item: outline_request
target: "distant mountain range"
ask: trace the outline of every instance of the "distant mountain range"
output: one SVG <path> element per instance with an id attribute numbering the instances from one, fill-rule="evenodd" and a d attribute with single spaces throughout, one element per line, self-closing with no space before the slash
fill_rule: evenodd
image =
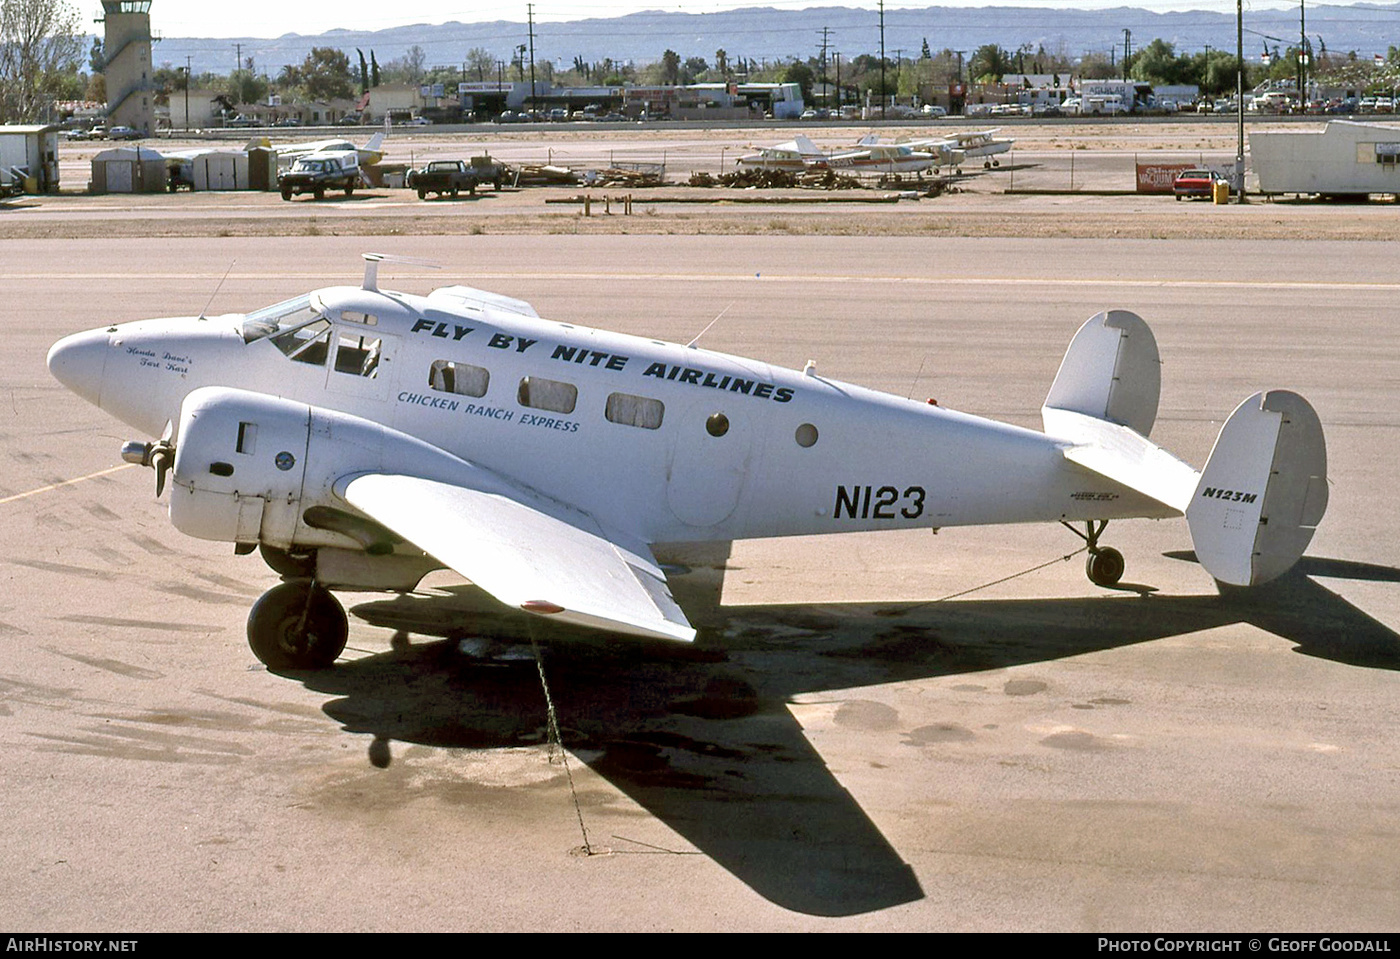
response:
<path id="1" fill-rule="evenodd" d="M 535 24 L 535 57 L 568 69 L 577 56 L 591 63 L 605 58 L 642 63 L 656 62 L 667 48 L 712 62 L 716 50 L 757 61 L 815 56 L 827 30 L 829 57 L 839 51 L 845 60 L 863 53 L 879 53 L 879 15 L 870 10 L 835 7 L 795 10 L 759 7 L 716 13 L 642 12 L 616 18 Z M 1159 13 L 1132 7 L 1096 10 L 1007 7 L 954 8 L 934 7 L 885 11 L 885 55 L 917 58 L 925 40 L 935 53 L 943 48 L 970 52 L 990 42 L 1012 51 L 1025 47 L 1077 56 L 1123 50 L 1125 30 L 1131 31 L 1132 50 L 1161 37 L 1180 52 L 1235 48 L 1235 15 L 1201 11 Z M 415 44 L 424 49 L 428 67 L 462 63 L 467 50 L 480 47 L 509 63 L 517 46 L 528 41 L 524 22 L 496 21 L 487 23 L 420 24 L 373 31 L 338 29 L 314 36 L 290 34 L 275 38 L 213 39 L 166 37 L 154 46 L 154 63 L 183 66 L 190 56 L 194 72 L 230 73 L 238 55 L 254 58 L 256 70 L 272 75 L 288 64 L 300 63 L 314 45 L 343 48 L 355 63 L 357 47 L 384 64 L 403 56 Z M 1400 4 L 1307 5 L 1306 30 L 1316 50 L 1320 39 L 1329 52 L 1355 51 L 1366 59 L 1400 42 Z M 1253 58 L 1266 46 L 1297 44 L 1299 33 L 1298 9 L 1245 11 L 1245 52 Z M 158 12 L 152 28 L 159 33 Z"/>

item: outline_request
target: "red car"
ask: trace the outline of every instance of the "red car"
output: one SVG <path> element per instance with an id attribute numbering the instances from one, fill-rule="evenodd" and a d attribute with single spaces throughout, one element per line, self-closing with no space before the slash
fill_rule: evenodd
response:
<path id="1" fill-rule="evenodd" d="M 1173 192 L 1177 201 L 1185 197 L 1210 199 L 1213 194 L 1213 187 L 1216 182 L 1224 182 L 1224 178 L 1215 171 L 1200 169 L 1182 171 L 1173 181 Z"/>

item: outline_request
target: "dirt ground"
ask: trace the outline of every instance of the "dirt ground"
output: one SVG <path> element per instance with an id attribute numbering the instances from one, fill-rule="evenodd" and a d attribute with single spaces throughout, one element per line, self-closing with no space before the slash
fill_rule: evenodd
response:
<path id="1" fill-rule="evenodd" d="M 647 189 L 559 187 L 506 190 L 450 201 L 420 201 L 407 189 L 373 189 L 348 197 L 283 202 L 276 193 L 223 193 L 90 196 L 79 191 L 93 156 L 106 144 L 64 144 L 61 159 L 67 191 L 54 197 L 24 197 L 0 206 L 0 238 L 169 237 L 217 236 L 566 234 L 907 236 L 1390 240 L 1400 235 L 1400 211 L 1391 197 L 1355 204 L 1257 199 L 1227 206 L 1130 193 L 1134 161 L 1191 157 L 1214 163 L 1233 158 L 1238 130 L 1232 120 L 1195 122 L 1101 122 L 1018 124 L 1001 131 L 1017 143 L 1001 168 L 948 179 L 940 196 L 926 196 L 927 184 L 848 191 L 698 189 L 680 185 L 687 169 L 720 168 L 744 150 L 802 132 L 825 146 L 854 140 L 863 130 L 846 127 L 770 127 L 739 129 L 505 129 L 482 132 L 394 134 L 386 141 L 385 164 L 409 164 L 430 156 L 490 152 L 511 162 L 569 162 L 582 169 L 617 160 L 666 159 L 669 185 Z M 944 132 L 940 126 L 883 127 L 887 139 Z M 159 141 L 162 149 L 184 149 L 201 141 Z"/>

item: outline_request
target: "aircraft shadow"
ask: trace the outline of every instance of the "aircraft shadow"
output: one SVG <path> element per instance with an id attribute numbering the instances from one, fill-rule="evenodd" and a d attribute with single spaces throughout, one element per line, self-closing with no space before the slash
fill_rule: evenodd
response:
<path id="1" fill-rule="evenodd" d="M 541 647 L 565 745 L 592 769 L 762 896 L 791 911 L 824 916 L 858 915 L 915 900 L 925 895 L 912 871 L 808 742 L 786 704 L 799 695 L 990 670 L 1078 655 L 1245 621 L 1296 644 L 1299 652 L 1367 668 L 1400 669 L 1400 636 L 1311 579 L 1309 575 L 1400 582 L 1399 569 L 1327 559 L 1305 559 L 1294 572 L 1263 589 L 1182 598 L 1153 593 L 1069 599 L 720 607 L 715 586 L 702 575 L 674 577 L 673 590 L 702 633 L 692 647 L 561 630 L 541 619 L 505 609 L 472 586 L 365 602 L 352 611 L 370 623 L 420 635 L 453 637 L 446 641 L 397 642 L 389 652 L 296 676 L 311 689 L 337 697 L 323 709 L 349 731 L 374 735 L 371 759 L 381 766 L 391 760 L 390 741 L 482 749 L 540 743 L 547 716 L 534 661 L 500 664 L 463 656 L 455 638 L 470 634 L 506 644 L 528 642 L 533 629 Z M 616 836 L 600 841 L 624 851 L 630 841 Z"/>

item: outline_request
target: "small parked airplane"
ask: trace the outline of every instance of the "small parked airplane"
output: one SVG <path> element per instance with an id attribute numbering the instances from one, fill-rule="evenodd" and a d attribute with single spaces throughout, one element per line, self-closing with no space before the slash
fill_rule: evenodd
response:
<path id="1" fill-rule="evenodd" d="M 977 131 L 957 132 L 942 137 L 909 139 L 901 141 L 903 145 L 919 150 L 927 150 L 941 154 L 957 152 L 967 159 L 983 158 L 984 167 L 1000 166 L 998 161 L 989 158 L 1009 151 L 1014 143 L 1013 139 L 997 139 L 995 135 L 1000 128 Z"/>
<path id="2" fill-rule="evenodd" d="M 922 173 L 934 166 L 934 156 L 926 152 L 919 152 L 909 145 L 883 144 L 869 137 L 858 142 L 854 149 L 829 153 L 823 150 L 805 136 L 799 134 L 793 140 L 760 149 L 758 153 L 740 157 L 735 161 L 739 167 L 753 169 L 778 169 L 794 172 L 829 169 L 858 174 Z"/>
<path id="3" fill-rule="evenodd" d="M 807 137 L 799 134 L 792 140 L 783 142 L 770 147 L 761 147 L 757 153 L 745 155 L 736 159 L 736 165 L 742 169 L 783 170 L 793 172 L 801 172 L 808 168 L 811 162 L 825 158 L 826 154 Z"/>
<path id="4" fill-rule="evenodd" d="M 277 150 L 279 167 L 290 166 L 296 159 L 314 153 L 349 151 L 354 151 L 358 153 L 360 167 L 370 166 L 380 162 L 384 154 L 382 147 L 385 135 L 382 131 L 374 133 L 364 147 L 358 147 L 347 139 L 331 139 L 279 145 L 275 145 L 268 137 L 253 137 L 245 146 L 245 150 L 259 148 Z"/>
<path id="5" fill-rule="evenodd" d="M 826 379 L 810 364 L 801 372 L 698 348 L 544 320 L 524 301 L 464 286 L 447 286 L 422 297 L 378 288 L 379 255 L 369 254 L 361 287 L 328 287 L 244 314 L 140 320 L 66 336 L 47 355 L 51 374 L 75 393 L 156 440 L 128 442 L 122 456 L 155 469 L 157 497 L 173 469 L 169 516 L 178 530 L 261 555 L 286 580 L 257 600 L 247 630 L 254 654 L 274 669 L 329 667 L 345 646 L 348 621 L 331 588 L 411 590 L 429 570 L 449 566 L 504 603 L 542 617 L 623 634 L 687 641 L 695 632 L 672 597 L 659 559 L 668 544 L 849 531 L 1025 522 L 1061 522 L 1087 541 L 1090 580 L 1111 587 L 1123 574 L 1122 554 L 1099 543 L 1111 519 L 1186 516 L 1199 563 L 1220 582 L 1248 586 L 1277 577 L 1301 557 L 1327 504 L 1325 443 L 1318 416 L 1300 395 L 1278 389 L 1251 395 L 1229 417 L 1201 473 L 1148 440 L 1157 413 L 1160 376 L 1157 345 L 1146 323 L 1130 311 L 1104 311 L 1084 322 L 1070 344 L 1043 406 L 1043 433 Z"/>
<path id="6" fill-rule="evenodd" d="M 823 158 L 810 161 L 808 166 L 818 169 L 829 169 L 852 173 L 883 174 L 924 173 L 935 165 L 937 159 L 934 153 L 915 149 L 908 145 L 898 144 L 883 144 L 861 140 L 856 149 L 831 154 Z"/>

